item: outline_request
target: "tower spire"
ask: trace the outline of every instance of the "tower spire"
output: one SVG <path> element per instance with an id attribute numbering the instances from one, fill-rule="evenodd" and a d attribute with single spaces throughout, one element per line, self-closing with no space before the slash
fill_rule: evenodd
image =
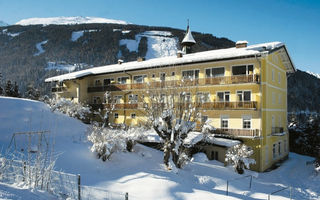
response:
<path id="1" fill-rule="evenodd" d="M 182 47 L 182 51 L 186 54 L 191 53 L 191 47 L 192 45 L 196 44 L 196 43 L 194 39 L 190 30 L 189 23 L 189 19 L 187 19 L 187 28 L 185 36 L 181 43 Z"/>

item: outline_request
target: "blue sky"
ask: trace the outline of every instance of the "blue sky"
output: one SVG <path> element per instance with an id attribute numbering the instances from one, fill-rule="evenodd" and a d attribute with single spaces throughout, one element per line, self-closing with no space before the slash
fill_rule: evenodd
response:
<path id="1" fill-rule="evenodd" d="M 188 0 L 52 0 L 48 1 L 42 0 L 0 0 L 0 20 L 13 24 L 22 19 L 34 17 L 77 16 L 90 16 L 124 20 L 136 24 L 159 26 L 164 26 L 185 29 L 187 19 L 190 19 L 191 30 L 199 32 L 210 33 L 218 37 L 226 37 L 234 41 L 241 40 L 247 40 L 251 44 L 273 41 L 280 41 L 285 43 L 297 68 L 312 71 L 320 74 L 320 0 L 264 0 L 266 1 L 258 0 Z"/>

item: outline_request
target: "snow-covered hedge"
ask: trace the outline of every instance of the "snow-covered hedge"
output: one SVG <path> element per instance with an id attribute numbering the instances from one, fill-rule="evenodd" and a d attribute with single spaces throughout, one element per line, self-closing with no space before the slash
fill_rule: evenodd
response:
<path id="1" fill-rule="evenodd" d="M 81 120 L 85 120 L 91 112 L 90 109 L 91 108 L 80 103 L 76 103 L 72 101 L 62 98 L 58 99 L 51 99 L 49 102 L 49 106 L 50 106 L 52 111 L 56 111 L 57 110 L 71 117 L 77 118 Z"/>
<path id="2" fill-rule="evenodd" d="M 145 141 L 148 135 L 148 131 L 143 128 L 129 128 L 128 130 L 118 129 L 114 129 L 102 127 L 96 126 L 98 125 L 93 125 L 88 131 L 88 139 L 92 144 L 91 151 L 96 152 L 98 157 L 105 161 L 110 158 L 111 155 L 115 152 L 119 152 L 131 151 L 136 141 Z"/>
<path id="3" fill-rule="evenodd" d="M 251 164 L 255 164 L 256 163 L 254 159 L 253 159 L 249 157 L 253 154 L 253 150 L 249 147 L 244 144 L 239 144 L 232 147 L 227 151 L 225 161 L 233 165 L 234 169 L 240 174 L 241 174 L 244 172 L 244 168 L 249 169 Z"/>

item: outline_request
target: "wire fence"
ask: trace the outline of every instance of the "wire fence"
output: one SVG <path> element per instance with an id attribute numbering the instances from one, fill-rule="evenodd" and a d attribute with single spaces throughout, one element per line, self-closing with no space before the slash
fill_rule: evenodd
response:
<path id="1" fill-rule="evenodd" d="M 40 173 L 35 173 L 36 170 L 40 170 L 35 166 L 30 166 L 25 163 L 27 162 L 16 160 L 8 160 L 4 158 L 1 158 L 0 163 L 0 181 L 10 184 L 19 183 L 23 183 L 29 187 L 47 191 L 52 194 L 62 199 L 87 200 L 128 200 L 128 193 L 112 192 L 105 189 L 96 187 L 90 186 L 81 185 L 81 179 L 80 175 L 71 174 L 52 170 L 46 172 L 40 176 Z"/>

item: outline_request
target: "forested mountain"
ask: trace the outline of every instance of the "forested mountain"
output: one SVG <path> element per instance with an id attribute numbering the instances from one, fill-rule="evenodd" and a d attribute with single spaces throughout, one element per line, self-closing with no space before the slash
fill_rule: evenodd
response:
<path id="1" fill-rule="evenodd" d="M 25 25 L 27 26 L 16 25 L 0 27 L 0 72 L 3 76 L 2 81 L 10 80 L 18 83 L 20 89 L 23 93 L 28 85 L 32 85 L 40 89 L 43 94 L 49 93 L 49 85 L 44 82 L 45 78 L 70 71 L 92 67 L 116 63 L 119 58 L 126 62 L 135 60 L 139 57 L 145 57 L 149 59 L 153 57 L 173 55 L 180 48 L 179 44 L 185 34 L 185 30 L 176 29 L 167 27 L 162 27 L 142 26 L 130 24 L 76 24 L 74 25 Z M 234 46 L 234 42 L 225 38 L 218 38 L 210 34 L 192 32 L 197 44 L 193 47 L 194 52 L 204 51 L 213 49 L 226 48 Z M 158 44 L 158 49 L 152 49 L 154 44 Z"/>

